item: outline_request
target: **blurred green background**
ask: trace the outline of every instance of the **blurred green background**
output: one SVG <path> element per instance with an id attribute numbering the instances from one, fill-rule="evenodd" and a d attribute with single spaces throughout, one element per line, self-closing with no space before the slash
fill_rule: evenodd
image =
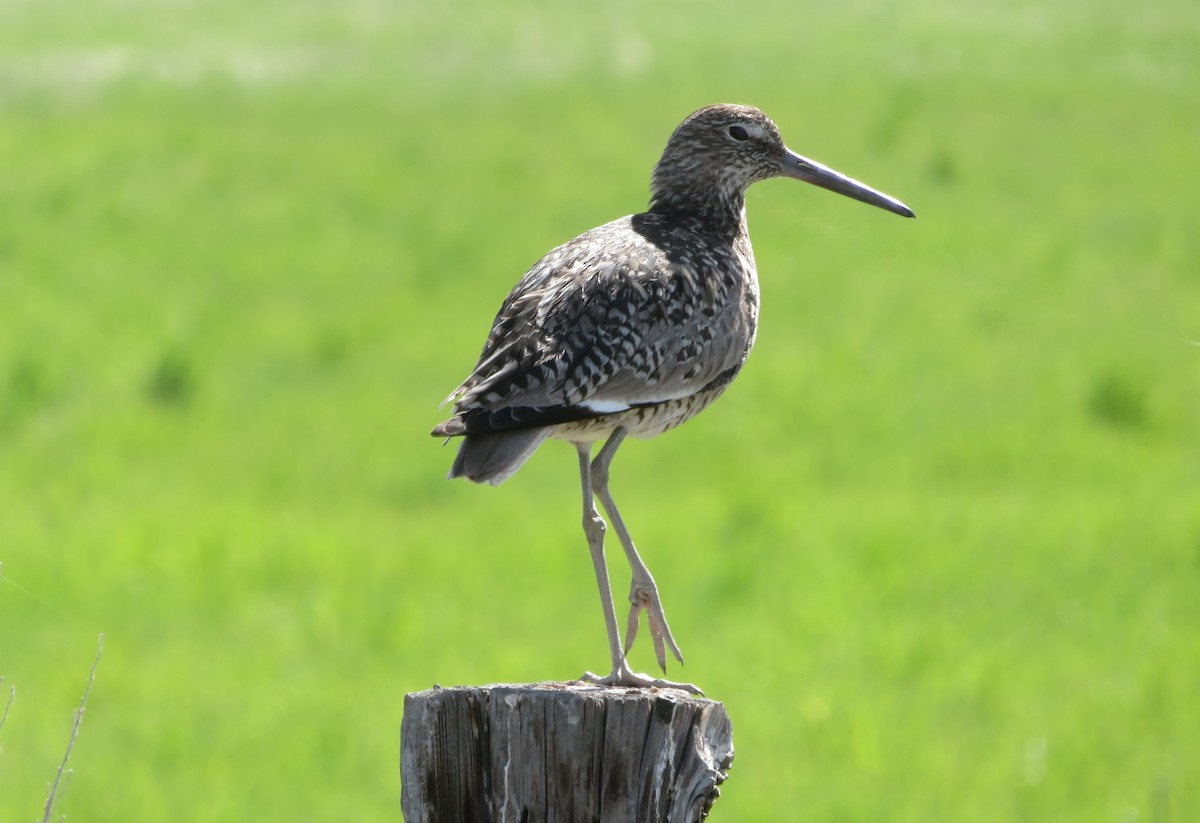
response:
<path id="1" fill-rule="evenodd" d="M 725 702 L 735 725 L 736 762 L 713 819 L 735 821 L 1186 821 L 1200 819 L 1200 60 L 1200 4 L 1062 0 L 663 4 L 193 2 L 7 0 L 0 10 L 0 671 L 18 695 L 0 738 L 0 820 L 37 818 L 102 631 L 106 643 L 59 811 L 83 821 L 399 820 L 398 743 L 403 694 L 433 685 L 563 679 L 606 665 L 606 640 L 579 520 L 574 451 L 554 442 L 500 489 L 442 480 L 454 452 L 427 436 L 441 399 L 468 373 L 503 294 L 541 253 L 584 229 L 645 206 L 650 170 L 671 130 L 691 110 L 716 101 L 753 102 L 775 117 L 791 147 L 909 202 L 915 223 L 788 180 L 756 186 L 748 201 L 765 302 L 757 349 L 737 383 L 713 409 L 667 437 L 625 445 L 614 467 L 615 494 L 659 586 L 688 667 L 671 671 Z M 636 669 L 654 666 L 644 639 L 631 656 Z M 628 586 L 619 552 L 612 556 L 616 591 Z"/>

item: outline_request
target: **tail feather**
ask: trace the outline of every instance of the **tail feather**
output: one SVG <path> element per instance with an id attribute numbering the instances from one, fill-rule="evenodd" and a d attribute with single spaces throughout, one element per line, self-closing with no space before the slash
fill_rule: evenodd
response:
<path id="1" fill-rule="evenodd" d="M 513 475 L 529 458 L 550 433 L 547 427 L 521 430 L 466 435 L 447 478 L 465 477 L 475 482 L 497 485 Z"/>

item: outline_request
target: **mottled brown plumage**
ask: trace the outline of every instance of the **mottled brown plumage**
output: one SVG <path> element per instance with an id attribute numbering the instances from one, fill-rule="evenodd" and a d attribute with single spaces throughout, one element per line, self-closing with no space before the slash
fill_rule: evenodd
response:
<path id="1" fill-rule="evenodd" d="M 579 452 L 587 532 L 608 624 L 613 670 L 602 682 L 632 685 L 667 684 L 631 672 L 623 659 L 602 552 L 604 526 L 591 497 L 599 496 L 617 531 L 634 572 L 626 646 L 634 641 L 640 610 L 646 610 L 660 666 L 665 667 L 664 641 L 682 661 L 667 626 L 653 581 L 636 552 L 607 489 L 608 463 L 624 436 L 656 436 L 699 413 L 725 390 L 747 359 L 755 338 L 759 304 L 757 273 L 745 219 L 744 194 L 752 183 L 780 175 L 801 179 L 906 216 L 913 216 L 904 204 L 787 150 L 774 123 L 764 113 L 747 106 L 717 105 L 693 113 L 674 131 L 652 175 L 650 210 L 596 227 L 550 252 L 526 273 L 502 304 L 474 371 L 451 395 L 453 416 L 433 429 L 434 436 L 465 436 L 449 476 L 497 484 L 514 474 L 548 436 L 573 442 Z M 589 459 L 591 442 L 608 439 L 594 462 Z"/>

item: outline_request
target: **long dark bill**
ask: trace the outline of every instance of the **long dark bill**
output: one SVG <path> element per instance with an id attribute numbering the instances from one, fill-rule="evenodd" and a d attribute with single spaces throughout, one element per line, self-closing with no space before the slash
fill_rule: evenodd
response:
<path id="1" fill-rule="evenodd" d="M 796 154 L 786 149 L 781 164 L 783 172 L 786 176 L 807 182 L 812 184 L 905 217 L 915 217 L 915 213 L 902 202 L 819 163 Z"/>

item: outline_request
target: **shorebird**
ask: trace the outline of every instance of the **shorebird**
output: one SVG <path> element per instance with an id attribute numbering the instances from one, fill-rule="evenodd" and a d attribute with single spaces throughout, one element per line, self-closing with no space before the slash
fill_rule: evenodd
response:
<path id="1" fill-rule="evenodd" d="M 652 174 L 649 210 L 599 226 L 550 251 L 525 274 L 503 301 L 474 370 L 443 403 L 453 402 L 453 416 L 432 429 L 434 437 L 464 437 L 449 475 L 495 485 L 512 476 L 547 438 L 567 440 L 577 449 L 583 501 L 583 523 L 602 603 L 613 667 L 605 677 L 586 672 L 580 680 L 606 685 L 699 689 L 632 671 L 626 660 L 644 611 L 659 667 L 666 673 L 666 647 L 682 664 L 683 658 L 669 628 L 654 579 L 638 553 L 609 490 L 609 470 L 614 454 L 627 436 L 646 438 L 660 434 L 695 416 L 721 395 L 744 365 L 755 339 L 759 307 L 757 275 L 745 217 L 744 196 L 751 183 L 779 176 L 798 179 L 906 217 L 915 216 L 902 202 L 787 149 L 774 122 L 757 108 L 717 104 L 692 113 L 674 130 Z M 605 522 L 595 507 L 598 497 L 632 567 L 629 611 L 623 649 L 604 554 Z M 591 446 L 602 439 L 604 443 L 592 460 Z"/>

